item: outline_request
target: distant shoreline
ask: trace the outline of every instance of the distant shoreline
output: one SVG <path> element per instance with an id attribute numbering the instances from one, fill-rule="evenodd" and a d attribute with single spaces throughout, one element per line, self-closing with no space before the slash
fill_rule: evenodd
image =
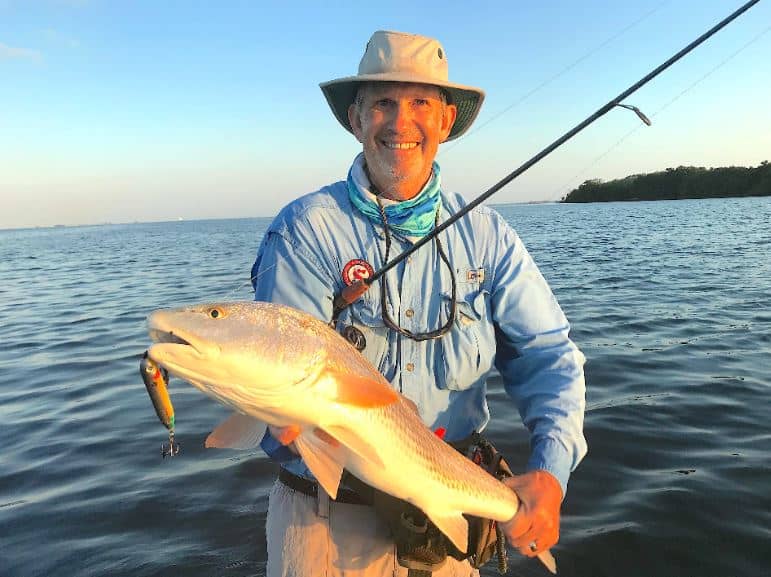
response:
<path id="1" fill-rule="evenodd" d="M 756 167 L 728 167 L 710 168 L 681 166 L 654 173 L 633 175 L 621 179 L 604 182 L 598 179 L 586 181 L 566 195 L 560 202 L 567 203 L 668 200 L 691 199 L 771 196 L 771 164 L 766 160 Z"/>

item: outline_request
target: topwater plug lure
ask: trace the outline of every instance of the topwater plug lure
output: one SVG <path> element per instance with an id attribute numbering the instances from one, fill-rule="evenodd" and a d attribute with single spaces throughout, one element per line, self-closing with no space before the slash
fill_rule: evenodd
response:
<path id="1" fill-rule="evenodd" d="M 146 351 L 140 362 L 140 373 L 160 422 L 169 430 L 169 443 L 161 445 L 161 457 L 173 457 L 179 453 L 180 447 L 174 437 L 175 416 L 173 407 L 168 392 L 168 372 L 159 366 L 150 359 Z"/>

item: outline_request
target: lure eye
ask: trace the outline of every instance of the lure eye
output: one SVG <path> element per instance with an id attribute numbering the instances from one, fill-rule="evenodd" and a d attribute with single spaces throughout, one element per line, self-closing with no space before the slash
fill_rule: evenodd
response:
<path id="1" fill-rule="evenodd" d="M 223 311 L 220 309 L 216 307 L 210 309 L 209 314 L 210 318 L 216 319 L 221 318 L 225 316 Z"/>

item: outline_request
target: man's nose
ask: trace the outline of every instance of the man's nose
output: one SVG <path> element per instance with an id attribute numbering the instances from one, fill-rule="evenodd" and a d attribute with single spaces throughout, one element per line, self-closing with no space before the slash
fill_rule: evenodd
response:
<path id="1" fill-rule="evenodd" d="M 393 109 L 393 115 L 391 121 L 392 128 L 398 133 L 407 128 L 411 127 L 414 117 L 412 108 L 409 102 L 397 102 Z"/>

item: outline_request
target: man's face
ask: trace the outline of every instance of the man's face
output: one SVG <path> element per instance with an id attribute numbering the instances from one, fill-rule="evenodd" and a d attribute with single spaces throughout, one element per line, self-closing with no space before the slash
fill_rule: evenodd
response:
<path id="1" fill-rule="evenodd" d="M 355 135 L 362 144 L 370 177 L 376 187 L 386 196 L 395 200 L 406 200 L 418 194 L 428 180 L 439 144 L 447 138 L 454 123 L 457 111 L 454 105 L 444 103 L 439 88 L 429 85 L 387 82 L 368 84 L 359 91 L 359 104 L 353 104 L 347 112 Z"/>

